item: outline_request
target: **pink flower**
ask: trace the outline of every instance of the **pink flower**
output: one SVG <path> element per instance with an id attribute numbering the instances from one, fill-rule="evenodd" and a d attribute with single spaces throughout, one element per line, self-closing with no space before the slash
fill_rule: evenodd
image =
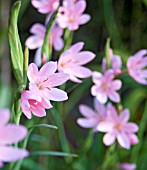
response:
<path id="1" fill-rule="evenodd" d="M 122 147 L 126 149 L 130 149 L 130 147 L 132 143 L 131 139 L 132 135 L 138 137 L 134 134 L 138 131 L 138 127 L 135 123 L 131 122 L 128 123 L 128 122 L 130 115 L 130 114 L 128 109 L 123 110 L 119 116 L 114 106 L 111 106 L 107 112 L 107 120 L 99 123 L 98 130 L 102 132 L 106 132 L 103 139 L 104 144 L 108 146 L 113 144 L 116 138 L 121 147 Z"/>
<path id="2" fill-rule="evenodd" d="M 95 54 L 89 51 L 84 51 L 80 52 L 84 45 L 84 43 L 80 42 L 71 46 L 68 50 L 61 54 L 61 55 L 58 62 L 58 70 L 61 72 L 68 73 L 70 76 L 70 80 L 74 82 L 80 83 L 83 82 L 79 79 L 77 78 L 86 78 L 91 76 L 92 74 L 91 70 L 83 66 L 85 64 L 86 64 L 95 58 Z"/>
<path id="3" fill-rule="evenodd" d="M 37 23 L 35 24 L 31 27 L 30 32 L 34 35 L 32 35 L 27 39 L 25 45 L 26 43 L 26 47 L 27 45 L 29 49 L 33 49 L 40 48 L 43 44 L 46 31 L 46 27 L 44 25 Z M 63 34 L 63 30 L 55 24 L 54 24 L 51 30 L 50 40 L 49 43 L 54 46 L 55 50 L 59 51 L 60 50 L 63 48 L 64 44 L 63 39 L 61 38 Z"/>
<path id="4" fill-rule="evenodd" d="M 9 145 L 11 145 L 17 143 L 25 138 L 27 134 L 27 130 L 24 126 L 12 124 L 8 124 L 8 122 L 10 118 L 10 114 L 9 110 L 5 109 L 0 109 L 0 167 L 4 166 L 3 165 L 3 162 L 11 162 L 16 161 L 28 156 L 29 152 L 24 149 L 15 148 L 15 147 Z"/>
<path id="5" fill-rule="evenodd" d="M 106 103 L 108 98 L 109 98 L 113 101 L 115 102 L 119 102 L 120 101 L 120 97 L 118 93 L 116 91 L 120 89 L 122 85 L 122 84 L 120 80 L 114 80 L 114 75 L 112 70 L 107 70 L 104 74 L 103 76 L 101 73 L 97 72 L 93 72 L 93 82 L 96 83 L 92 86 L 91 90 L 91 94 L 96 97 L 99 102 L 103 104 Z"/>
<path id="6" fill-rule="evenodd" d="M 110 63 L 110 67 L 111 65 L 112 70 L 114 73 L 114 75 L 120 74 L 121 73 L 121 69 L 122 65 L 121 57 L 118 55 L 113 54 L 113 50 L 111 49 L 109 49 Z M 107 65 L 106 58 L 104 58 L 102 62 L 102 69 L 104 73 L 107 69 L 106 66 Z"/>
<path id="7" fill-rule="evenodd" d="M 122 164 L 118 164 L 117 167 L 123 170 L 135 170 L 136 168 L 136 164 L 124 163 L 120 163 Z"/>
<path id="8" fill-rule="evenodd" d="M 90 106 L 84 105 L 80 105 L 79 109 L 81 113 L 84 117 L 85 118 L 79 118 L 78 117 L 77 122 L 81 127 L 86 128 L 93 128 L 95 132 L 98 131 L 98 127 L 99 123 L 105 120 L 106 118 L 106 111 L 108 106 L 106 107 L 98 102 L 96 98 L 95 97 L 94 104 L 94 110 L 89 107 Z"/>
<path id="9" fill-rule="evenodd" d="M 21 95 L 21 101 L 20 99 L 21 105 L 21 107 L 23 112 L 28 119 L 31 119 L 32 118 L 32 114 L 31 114 L 32 112 L 35 116 L 40 117 L 46 116 L 46 112 L 45 109 L 49 109 L 52 108 L 51 102 L 46 99 L 40 97 L 35 91 L 36 90 L 32 91 L 24 90 Z"/>
<path id="10" fill-rule="evenodd" d="M 139 51 L 129 58 L 127 62 L 127 66 L 129 75 L 139 83 L 142 84 L 147 85 L 147 69 L 144 68 L 147 67 L 147 56 L 144 55 L 147 55 L 147 50 L 141 50 Z"/>
<path id="11" fill-rule="evenodd" d="M 35 93 L 36 94 L 45 99 L 55 101 L 63 101 L 68 99 L 67 93 L 62 90 L 54 87 L 59 86 L 66 82 L 69 78 L 69 75 L 65 73 L 55 73 L 55 72 L 57 69 L 57 62 L 51 62 L 53 61 L 49 62 L 48 62 L 44 65 L 42 67 L 39 71 L 37 66 L 33 63 L 30 64 L 28 68 L 28 78 L 30 82 L 29 87 L 29 89 Z M 39 98 L 38 102 L 40 100 Z"/>
<path id="12" fill-rule="evenodd" d="M 33 6 L 39 10 L 37 11 L 43 14 L 44 14 L 48 13 L 53 12 L 58 8 L 59 4 L 59 0 L 31 0 Z"/>
<path id="13" fill-rule="evenodd" d="M 90 15 L 86 14 L 83 14 L 84 10 L 85 12 L 86 5 L 86 1 L 84 0 L 80 0 L 76 2 L 75 2 L 72 0 L 64 0 L 63 2 L 63 6 L 59 8 L 59 13 L 57 17 L 57 22 L 61 28 L 68 28 L 69 30 L 73 30 L 73 31 L 78 29 L 80 24 L 81 25 L 82 25 L 86 23 L 90 20 Z"/>

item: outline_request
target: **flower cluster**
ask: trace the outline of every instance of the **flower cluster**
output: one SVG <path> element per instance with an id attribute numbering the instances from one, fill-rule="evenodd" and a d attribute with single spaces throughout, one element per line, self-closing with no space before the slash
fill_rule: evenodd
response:
<path id="1" fill-rule="evenodd" d="M 29 154 L 27 150 L 23 149 L 19 149 L 12 146 L 11 145 L 23 140 L 27 135 L 27 130 L 24 126 L 20 125 L 12 124 L 8 124 L 8 122 L 10 118 L 10 113 L 8 109 L 0 109 L 0 167 L 4 166 L 3 165 L 3 162 L 11 162 L 16 161 L 23 158 L 28 156 Z"/>
<path id="2" fill-rule="evenodd" d="M 52 108 L 50 101 L 63 101 L 68 99 L 67 94 L 67 93 L 55 87 L 58 86 L 59 86 L 66 82 L 69 78 L 69 75 L 65 73 L 55 73 L 57 69 L 57 62 L 48 62 L 39 70 L 38 71 L 38 67 L 33 63 L 29 65 L 28 70 L 28 78 L 30 82 L 29 85 L 29 90 L 25 90 L 22 92 L 21 99 L 21 105 L 23 113 L 25 114 L 27 118 L 31 119 L 32 117 L 31 113 L 33 113 L 35 116 L 42 117 L 46 115 L 45 109 L 49 109 Z"/>

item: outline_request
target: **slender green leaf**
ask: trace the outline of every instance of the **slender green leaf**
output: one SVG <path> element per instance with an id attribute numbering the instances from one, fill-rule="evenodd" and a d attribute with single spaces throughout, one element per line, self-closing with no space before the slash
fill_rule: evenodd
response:
<path id="1" fill-rule="evenodd" d="M 47 25 L 45 37 L 44 42 L 42 48 L 42 56 L 45 56 L 48 62 L 51 56 L 49 55 L 51 55 L 51 51 L 52 49 L 51 48 L 53 47 L 49 46 L 49 40 L 51 29 L 55 21 L 58 11 L 58 8 L 52 15 Z"/>
<path id="2" fill-rule="evenodd" d="M 25 86 L 27 83 L 27 72 L 28 68 L 29 56 L 29 52 L 28 47 L 26 47 L 24 53 L 24 59 L 23 72 L 24 82 Z"/>
<path id="3" fill-rule="evenodd" d="M 30 153 L 32 154 L 30 155 L 44 155 L 55 156 L 68 157 L 78 157 L 78 155 L 74 154 L 67 153 L 54 151 L 35 151 Z"/>
<path id="4" fill-rule="evenodd" d="M 22 84 L 23 78 L 23 53 L 21 44 L 18 32 L 17 22 L 18 20 L 18 16 L 21 4 L 21 1 L 17 1 L 12 7 L 11 11 L 9 27 L 8 33 L 10 49 L 11 53 L 11 57 L 14 73 L 16 79 L 19 84 Z"/>
<path id="5" fill-rule="evenodd" d="M 38 125 L 34 125 L 28 128 L 30 129 L 38 127 L 43 127 L 47 128 L 58 129 L 57 126 L 46 124 L 36 124 Z"/>

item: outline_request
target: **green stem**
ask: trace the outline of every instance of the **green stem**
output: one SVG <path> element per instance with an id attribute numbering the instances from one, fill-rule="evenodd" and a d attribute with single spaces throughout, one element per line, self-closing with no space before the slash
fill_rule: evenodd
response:
<path id="1" fill-rule="evenodd" d="M 115 163 L 116 156 L 115 158 L 116 153 L 115 155 L 116 144 L 114 143 L 115 144 L 111 145 L 106 153 L 105 159 L 103 160 L 105 160 L 102 165 L 100 169 L 101 170 L 109 170 L 111 166 L 112 167 Z M 99 166 L 98 169 L 96 170 L 99 170 Z"/>

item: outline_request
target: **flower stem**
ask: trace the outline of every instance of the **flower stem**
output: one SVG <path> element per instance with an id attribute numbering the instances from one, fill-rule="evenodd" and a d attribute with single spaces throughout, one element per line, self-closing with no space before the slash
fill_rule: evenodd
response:
<path id="1" fill-rule="evenodd" d="M 106 153 L 105 160 L 100 168 L 100 169 L 99 168 L 99 166 L 97 170 L 103 170 L 109 170 L 110 168 L 111 167 L 115 164 L 116 160 L 116 158 L 115 150 L 116 146 L 115 148 L 116 144 L 112 144 L 114 145 L 111 145 Z"/>
<path id="2" fill-rule="evenodd" d="M 128 73 L 128 71 L 129 70 L 125 69 L 121 71 L 122 72 L 116 75 L 115 74 L 115 78 L 117 78 L 124 74 Z"/>

